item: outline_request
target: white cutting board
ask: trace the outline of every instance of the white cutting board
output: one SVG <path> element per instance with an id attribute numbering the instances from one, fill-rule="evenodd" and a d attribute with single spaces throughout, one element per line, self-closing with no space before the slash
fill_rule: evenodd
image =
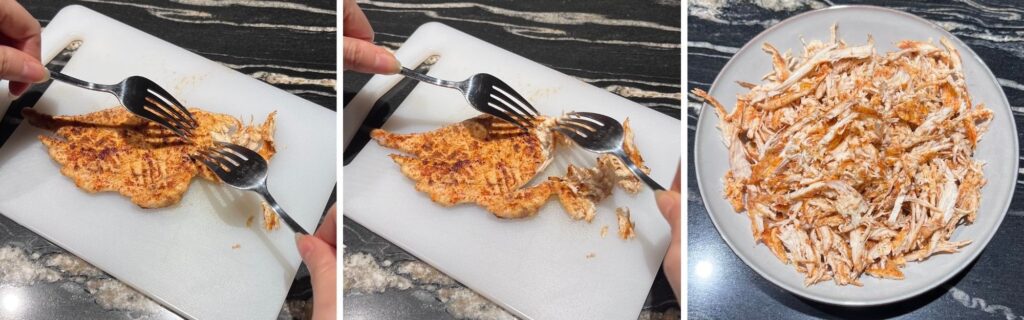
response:
<path id="1" fill-rule="evenodd" d="M 300 263 L 292 232 L 284 225 L 272 233 L 262 230 L 258 196 L 196 180 L 179 204 L 165 209 L 143 210 L 116 193 L 86 194 L 61 174 L 36 137 L 46 132 L 23 123 L 0 149 L 0 212 L 186 317 L 201 319 L 275 319 Z M 43 31 L 43 61 L 48 61 L 73 40 L 84 41 L 62 72 L 99 83 L 114 83 L 130 75 L 141 75 L 158 82 L 184 104 L 261 122 L 270 111 L 278 110 L 276 138 L 278 151 L 270 163 L 269 190 L 292 217 L 308 230 L 313 231 L 336 181 L 336 113 L 80 6 L 63 8 Z M 85 90 L 54 82 L 35 106 L 38 111 L 49 114 L 78 115 L 118 105 L 113 95 Z M 251 213 L 258 216 L 250 228 L 244 224 Z"/>
<path id="2" fill-rule="evenodd" d="M 554 197 L 535 217 L 519 220 L 501 220 L 473 204 L 445 208 L 432 202 L 427 195 L 415 191 L 413 184 L 386 155 L 398 152 L 383 148 L 371 140 L 344 170 L 344 214 L 519 316 L 537 319 L 636 319 L 663 259 L 669 240 L 670 228 L 657 209 L 652 192 L 646 188 L 638 195 L 629 195 L 620 190 L 600 204 L 597 217 L 590 223 L 571 220 Z M 651 168 L 653 179 L 669 187 L 680 160 L 680 125 L 679 121 L 438 23 L 428 23 L 418 28 L 395 54 L 405 66 L 415 66 L 433 54 L 441 57 L 428 74 L 444 79 L 460 80 L 480 71 L 496 75 L 518 91 L 543 114 L 554 115 L 574 110 L 599 112 L 621 120 L 630 117 L 638 146 Z M 458 91 L 419 83 L 383 127 L 401 133 L 424 132 L 477 115 Z M 400 80 L 399 76 L 375 76 L 343 111 L 346 144 L 363 120 L 373 102 Z M 558 152 L 550 167 L 541 176 L 564 175 L 568 161 L 591 166 L 596 155 L 578 150 Z M 618 239 L 615 211 L 616 206 L 629 206 L 636 225 L 637 238 L 627 241 Z M 608 237 L 600 238 L 600 228 L 609 225 Z"/>

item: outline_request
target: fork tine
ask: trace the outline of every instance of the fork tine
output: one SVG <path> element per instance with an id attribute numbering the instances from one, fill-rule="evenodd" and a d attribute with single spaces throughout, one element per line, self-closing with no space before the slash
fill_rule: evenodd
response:
<path id="1" fill-rule="evenodd" d="M 515 119 L 511 117 L 506 113 L 502 111 L 497 109 L 489 104 L 486 107 L 484 112 L 491 115 L 499 118 L 505 121 L 513 124 L 526 131 L 530 130 Z"/>
<path id="2" fill-rule="evenodd" d="M 582 126 L 570 123 L 560 123 L 556 126 L 567 130 L 571 130 L 584 137 L 589 136 L 594 132 L 589 128 Z"/>
<path id="3" fill-rule="evenodd" d="M 573 118 L 565 117 L 560 119 L 559 118 L 559 122 L 564 123 L 571 123 L 587 127 L 591 131 L 597 131 L 597 129 L 606 125 L 604 123 L 596 122 L 590 119 L 586 118 Z"/>
<path id="4" fill-rule="evenodd" d="M 135 111 L 143 117 L 151 121 L 156 122 L 162 126 L 171 130 L 176 134 L 186 140 L 191 141 L 187 134 L 182 130 L 168 122 L 167 120 L 152 112 L 147 108 L 145 109 Z"/>
<path id="5" fill-rule="evenodd" d="M 567 114 L 579 118 L 583 118 L 591 120 L 598 123 L 604 123 L 610 121 L 619 122 L 612 118 L 605 115 L 600 114 L 591 112 L 582 112 L 575 111 Z"/>
<path id="6" fill-rule="evenodd" d="M 206 149 L 199 150 L 197 153 L 202 156 L 208 159 L 215 161 L 215 163 L 219 164 L 223 161 L 220 158 L 219 154 L 213 152 L 212 148 L 204 148 Z"/>
<path id="7" fill-rule="evenodd" d="M 198 123 L 189 111 L 177 100 L 168 92 L 158 85 L 155 84 L 149 89 L 158 96 L 169 102 L 172 107 L 176 108 L 176 110 L 188 117 L 190 126 L 191 124 L 194 129 Z"/>
<path id="8" fill-rule="evenodd" d="M 204 154 L 214 161 L 218 163 L 225 169 L 228 171 L 238 166 L 238 165 L 226 156 L 219 152 L 213 148 L 207 148 Z"/>
<path id="9" fill-rule="evenodd" d="M 171 113 L 168 109 L 170 109 L 158 101 L 154 99 L 147 97 L 145 107 L 152 110 L 159 114 L 170 123 L 181 129 L 187 133 L 191 133 L 192 128 L 185 123 L 186 120 L 175 115 Z"/>
<path id="10" fill-rule="evenodd" d="M 536 116 L 532 114 L 524 108 L 519 104 L 515 103 L 514 97 L 509 96 L 505 91 L 495 86 L 493 91 L 491 91 L 491 95 L 490 97 L 503 103 L 506 105 L 512 107 L 509 109 L 515 110 L 517 114 L 523 115 L 526 119 L 531 120 L 536 119 Z"/>
<path id="11" fill-rule="evenodd" d="M 559 132 L 568 137 L 575 142 L 579 141 L 585 139 L 585 138 L 574 131 L 566 128 L 556 126 L 554 129 Z"/>
<path id="12" fill-rule="evenodd" d="M 592 133 L 598 131 L 595 129 L 587 125 L 576 122 L 566 121 L 558 121 L 557 125 L 561 127 L 575 130 L 579 133 L 588 135 Z"/>
<path id="13" fill-rule="evenodd" d="M 221 166 L 219 162 L 215 162 L 212 157 L 202 152 L 199 152 L 199 157 L 196 158 L 205 164 L 204 165 L 212 171 L 219 177 L 225 176 L 228 172 Z"/>
<path id="14" fill-rule="evenodd" d="M 215 142 L 215 144 L 228 149 L 232 150 L 239 155 L 248 160 L 253 157 L 257 157 L 262 159 L 262 155 L 261 155 L 255 151 L 243 146 L 231 143 L 219 142 Z"/>
<path id="15" fill-rule="evenodd" d="M 211 149 L 216 153 L 228 160 L 231 161 L 233 166 L 240 166 L 247 160 L 234 153 L 229 150 L 227 150 L 220 148 L 222 149 Z"/>
<path id="16" fill-rule="evenodd" d="M 533 116 L 537 116 L 541 114 L 524 98 L 515 90 L 505 83 L 499 80 L 494 84 L 496 84 L 496 88 L 500 87 L 501 91 L 503 91 L 508 95 L 517 100 L 523 105 L 524 105 L 532 111 L 533 111 Z M 525 110 L 522 111 L 526 112 Z"/>
<path id="17" fill-rule="evenodd" d="M 505 112 L 506 114 L 510 114 L 514 116 L 519 120 L 522 125 L 529 127 L 533 127 L 532 121 L 526 116 L 517 112 L 506 102 L 501 99 L 495 95 L 491 95 L 491 101 L 487 103 L 494 108 L 499 109 Z"/>
<path id="18" fill-rule="evenodd" d="M 164 101 L 159 99 L 155 96 L 147 96 L 146 101 L 151 104 L 155 107 L 161 109 L 162 113 L 175 122 L 186 131 L 190 132 L 191 130 L 195 128 L 190 122 L 188 118 L 178 112 L 175 108 L 170 106 Z"/>

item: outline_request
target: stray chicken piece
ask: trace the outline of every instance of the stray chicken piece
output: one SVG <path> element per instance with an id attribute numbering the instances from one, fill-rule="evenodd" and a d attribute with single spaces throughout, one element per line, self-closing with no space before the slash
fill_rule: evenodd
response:
<path id="1" fill-rule="evenodd" d="M 589 252 L 586 256 L 587 259 L 591 259 L 595 257 L 596 257 L 596 253 L 592 252 Z"/>
<path id="2" fill-rule="evenodd" d="M 90 193 L 109 191 L 115 191 L 130 198 L 132 202 L 144 208 L 158 208 L 170 206 L 180 201 L 194 176 L 198 175 L 210 181 L 219 182 L 216 176 L 207 168 L 189 156 L 204 148 L 212 146 L 214 141 L 231 142 L 252 149 L 268 160 L 275 152 L 273 136 L 275 113 L 271 113 L 263 124 L 258 126 L 247 126 L 237 119 L 228 115 L 212 113 L 196 109 L 189 109 L 198 123 L 191 143 L 186 142 L 168 129 L 133 114 L 119 106 L 79 116 L 52 116 L 39 113 L 29 107 L 21 112 L 31 125 L 51 131 L 53 135 L 40 135 L 39 139 L 47 147 L 49 155 L 61 166 L 60 172 L 73 180 L 76 186 Z"/>
<path id="3" fill-rule="evenodd" d="M 609 229 L 608 225 L 603 225 L 600 232 L 601 238 L 605 238 L 607 234 Z"/>
<path id="4" fill-rule="evenodd" d="M 279 217 L 276 213 L 266 202 L 262 202 L 263 216 L 263 225 L 265 230 L 269 231 L 276 230 L 279 226 Z"/>
<path id="5" fill-rule="evenodd" d="M 554 120 L 549 118 L 539 119 L 535 128 L 525 133 L 514 125 L 488 115 L 481 115 L 461 122 L 425 133 L 411 134 L 396 134 L 380 129 L 371 131 L 371 137 L 384 147 L 393 148 L 411 155 L 390 154 L 406 176 L 415 181 L 416 190 L 429 194 L 431 200 L 444 206 L 451 206 L 462 203 L 475 202 L 499 218 L 525 218 L 533 215 L 556 193 L 564 209 L 573 219 L 591 221 L 596 213 L 596 203 L 610 195 L 615 184 L 634 194 L 640 190 L 641 182 L 615 156 L 601 155 L 597 160 L 597 166 L 593 168 L 581 168 L 570 164 L 564 177 L 551 177 L 533 186 L 524 186 L 550 163 L 555 145 L 572 143 L 551 130 Z M 627 119 L 624 123 L 625 137 L 624 150 L 641 169 L 649 173 L 650 169 L 646 167 L 633 140 L 633 135 Z"/>
<path id="6" fill-rule="evenodd" d="M 616 212 L 618 224 L 618 232 L 620 239 L 626 240 L 635 238 L 635 234 L 634 229 L 635 223 L 631 221 L 630 216 L 630 209 L 623 207 L 619 207 L 621 208 L 616 208 Z"/>
<path id="7" fill-rule="evenodd" d="M 231 248 L 235 250 L 239 249 L 241 247 L 239 243 L 238 245 L 237 243 L 233 245 L 232 246 Z"/>
<path id="8" fill-rule="evenodd" d="M 851 47 L 838 38 L 835 26 L 831 42 L 810 41 L 800 57 L 783 55 L 766 43 L 765 51 L 772 55 L 774 71 L 764 77 L 764 84 L 747 86 L 749 93 L 738 95 L 736 106 L 730 114 L 717 100 L 698 88 L 692 92 L 712 106 L 720 120 L 719 127 L 729 155 L 730 170 L 724 175 L 725 195 L 736 211 L 747 213 L 755 241 L 765 244 L 776 257 L 805 275 L 805 286 L 831 280 L 838 285 L 861 285 L 861 275 L 890 279 L 904 279 L 901 269 L 907 261 L 920 261 L 939 253 L 954 253 L 972 241 L 950 241 L 957 226 L 973 223 L 979 207 L 980 191 L 985 182 L 981 162 L 973 159 L 976 143 L 986 131 L 994 113 L 982 104 L 972 104 L 957 50 L 947 39 L 940 39 L 941 48 L 932 43 L 906 40 L 896 43 L 900 50 L 877 56 L 871 40 L 863 46 Z"/>

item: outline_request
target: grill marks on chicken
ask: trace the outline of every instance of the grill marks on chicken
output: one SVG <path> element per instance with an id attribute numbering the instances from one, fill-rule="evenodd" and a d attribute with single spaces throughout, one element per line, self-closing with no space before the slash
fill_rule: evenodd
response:
<path id="1" fill-rule="evenodd" d="M 525 186 L 550 163 L 556 145 L 569 143 L 551 130 L 553 119 L 539 119 L 537 127 L 529 132 L 523 132 L 518 127 L 488 115 L 483 115 L 426 133 L 398 134 L 379 129 L 371 131 L 371 137 L 382 146 L 399 150 L 408 155 L 396 154 L 389 155 L 401 169 L 402 173 L 414 181 L 417 190 L 428 194 L 431 200 L 444 206 L 452 206 L 462 203 L 476 203 L 499 218 L 525 218 L 533 215 L 556 193 L 571 218 L 589 221 L 596 215 L 596 203 L 610 195 L 612 187 L 619 185 L 634 194 L 640 189 L 640 183 L 620 161 L 610 156 L 600 156 L 596 168 L 582 168 L 570 165 L 565 177 L 551 177 L 532 186 Z M 627 139 L 625 149 L 636 163 L 649 173 L 634 143 L 626 120 Z"/>
<path id="2" fill-rule="evenodd" d="M 790 263 L 805 276 L 806 286 L 831 279 L 838 285 L 861 285 L 860 276 L 865 274 L 880 278 L 903 279 L 901 269 L 907 261 L 921 261 L 935 254 L 956 252 L 971 240 L 949 241 L 957 226 L 974 222 L 984 181 L 982 163 L 972 158 L 978 140 L 984 134 L 993 115 L 990 109 L 971 103 L 957 50 L 943 38 L 940 47 L 931 43 L 905 40 L 896 44 L 900 50 L 882 55 L 874 54 L 873 43 L 852 47 L 838 38 L 834 27 L 831 42 L 814 41 L 807 43 L 800 58 L 782 54 L 766 43 L 765 51 L 772 56 L 773 72 L 765 76 L 762 84 L 745 86 L 751 90 L 739 96 L 731 113 L 706 92 L 694 88 L 693 93 L 710 104 L 720 119 L 719 127 L 729 155 L 730 169 L 724 177 L 725 196 L 737 212 L 747 212 L 754 237 L 785 263 Z"/>
<path id="3" fill-rule="evenodd" d="M 49 155 L 61 166 L 60 172 L 73 180 L 76 186 L 90 193 L 109 191 L 115 191 L 130 198 L 132 202 L 144 208 L 158 208 L 172 205 L 180 201 L 194 176 L 198 175 L 210 181 L 220 182 L 213 173 L 189 156 L 201 149 L 212 145 L 214 141 L 232 142 L 253 149 L 269 160 L 275 152 L 273 136 L 275 113 L 271 113 L 263 124 L 258 126 L 246 126 L 239 120 L 231 116 L 190 109 L 198 124 L 192 143 L 187 143 L 167 129 L 132 114 L 121 106 L 78 116 L 51 116 L 25 108 L 22 113 L 31 125 L 51 131 L 53 135 L 40 135 L 39 140 L 47 147 Z"/>
<path id="4" fill-rule="evenodd" d="M 394 148 L 410 155 L 391 154 L 392 160 L 399 165 L 403 174 L 416 182 L 415 186 L 417 190 L 428 194 L 434 202 L 447 206 L 470 202 L 478 203 L 497 216 L 504 218 L 519 218 L 529 216 L 545 203 L 551 192 L 551 183 L 543 183 L 529 188 L 521 189 L 535 175 L 546 167 L 550 161 L 553 144 L 550 131 L 538 129 L 526 134 L 517 127 L 490 116 L 479 116 L 459 123 L 422 134 L 395 134 L 379 129 L 371 131 L 371 137 L 384 147 Z"/>

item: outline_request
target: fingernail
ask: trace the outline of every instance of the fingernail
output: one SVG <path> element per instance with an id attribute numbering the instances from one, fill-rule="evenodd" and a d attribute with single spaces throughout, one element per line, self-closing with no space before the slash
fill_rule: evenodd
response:
<path id="1" fill-rule="evenodd" d="M 43 69 L 45 74 L 43 80 L 35 83 L 43 83 L 48 81 L 51 79 L 51 75 L 50 70 L 44 67 Z"/>
<path id="2" fill-rule="evenodd" d="M 297 248 L 301 257 L 305 259 L 310 251 L 312 250 L 312 244 L 307 241 L 303 241 L 302 239 L 304 236 L 300 234 L 296 233 L 295 236 Z"/>
<path id="3" fill-rule="evenodd" d="M 387 52 L 379 52 L 375 57 L 375 66 L 378 70 L 382 70 L 386 71 L 386 74 L 394 74 L 399 72 L 401 67 L 397 60 L 394 56 Z"/>

